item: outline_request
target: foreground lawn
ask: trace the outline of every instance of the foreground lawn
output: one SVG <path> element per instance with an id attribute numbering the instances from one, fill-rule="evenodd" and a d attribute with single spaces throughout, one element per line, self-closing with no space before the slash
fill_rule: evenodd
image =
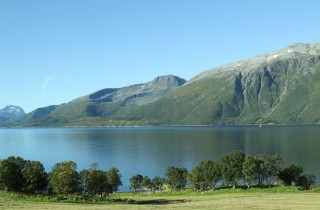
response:
<path id="1" fill-rule="evenodd" d="M 167 193 L 145 194 L 118 193 L 111 196 L 111 202 L 106 202 L 80 203 L 70 203 L 76 201 L 63 201 L 68 203 L 52 201 L 45 201 L 45 199 L 39 199 L 32 197 L 23 197 L 6 193 L 0 193 L 0 209 L 69 209 L 73 210 L 84 209 L 94 210 L 105 209 L 184 209 L 319 209 L 320 203 L 320 195 L 317 190 L 311 191 L 300 191 L 295 188 L 276 188 L 271 190 L 267 189 L 263 190 L 220 190 L 201 193 L 195 193 L 188 191 L 177 193 L 165 192 Z"/>

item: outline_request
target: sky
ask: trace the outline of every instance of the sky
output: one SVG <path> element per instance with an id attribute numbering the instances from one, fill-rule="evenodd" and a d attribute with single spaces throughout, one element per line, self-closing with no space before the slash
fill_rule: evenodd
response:
<path id="1" fill-rule="evenodd" d="M 314 0 L 27 0 L 0 0 L 0 88 L 1 92 L 0 109 L 8 105 L 21 106 L 27 113 L 37 108 L 64 103 L 104 88 L 116 88 L 151 81 L 157 76 L 172 74 L 188 80 L 206 70 L 246 58 L 278 50 L 294 43 L 320 43 L 320 0 Z"/>

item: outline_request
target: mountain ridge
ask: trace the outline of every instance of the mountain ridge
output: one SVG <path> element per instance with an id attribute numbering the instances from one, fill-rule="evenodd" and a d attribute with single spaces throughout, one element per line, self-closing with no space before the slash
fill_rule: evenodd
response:
<path id="1" fill-rule="evenodd" d="M 245 59 L 204 71 L 187 81 L 173 75 L 158 77 L 149 82 L 120 88 L 107 88 L 79 98 L 58 107 L 37 119 L 26 117 L 16 125 L 37 126 L 58 126 L 135 125 L 203 125 L 248 124 L 319 124 L 320 114 L 318 107 L 320 103 L 320 44 L 304 44 L 298 43 L 273 52 Z"/>
<path id="2" fill-rule="evenodd" d="M 269 53 L 265 53 L 265 54 L 252 57 L 238 61 L 219 66 L 218 67 L 207 70 L 197 75 L 189 80 L 188 83 L 207 77 L 208 77 L 219 74 L 220 73 L 224 73 L 234 71 L 239 71 L 244 70 L 240 67 L 245 66 L 247 66 L 249 62 L 249 64 L 253 64 L 256 66 L 264 64 L 267 64 L 277 59 L 282 58 L 288 59 L 293 58 L 294 58 L 297 53 L 299 54 L 312 55 L 320 54 L 320 43 L 316 44 L 315 44 L 294 43 L 296 44 L 289 45 L 288 47 Z"/>
<path id="3" fill-rule="evenodd" d="M 100 115 L 107 116 L 107 112 L 104 107 L 100 106 L 102 104 L 107 104 L 112 107 L 116 106 L 123 107 L 144 105 L 152 102 L 171 91 L 185 84 L 186 80 L 176 76 L 170 75 L 165 75 L 163 76 L 159 76 L 149 82 L 127 86 L 120 88 L 105 88 L 84 96 L 75 99 L 65 104 L 40 108 L 33 111 L 17 121 L 14 125 L 22 125 L 20 124 L 35 126 L 50 123 L 48 124 L 64 123 L 72 118 L 86 118 L 84 119 L 99 117 Z"/>

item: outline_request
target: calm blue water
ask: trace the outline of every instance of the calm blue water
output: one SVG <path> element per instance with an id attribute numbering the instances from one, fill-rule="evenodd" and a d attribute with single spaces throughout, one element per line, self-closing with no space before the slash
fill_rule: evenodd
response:
<path id="1" fill-rule="evenodd" d="M 120 190 L 126 192 L 129 188 L 129 178 L 138 173 L 151 177 L 164 175 L 166 167 L 171 165 L 190 169 L 203 160 L 218 160 L 222 155 L 235 150 L 241 150 L 250 155 L 263 154 L 280 154 L 284 163 L 292 162 L 304 164 L 305 171 L 315 174 L 320 184 L 320 126 L 265 126 L 261 128 L 254 126 L 230 126 L 226 127 L 149 127 L 127 128 L 36 128 L 0 129 L 0 158 L 3 159 L 9 156 L 19 156 L 29 160 L 40 160 L 49 172 L 55 163 L 70 160 L 77 162 L 79 171 L 88 167 L 94 162 L 98 163 L 101 170 L 106 170 L 114 166 L 118 168 L 122 176 L 123 186 Z"/>

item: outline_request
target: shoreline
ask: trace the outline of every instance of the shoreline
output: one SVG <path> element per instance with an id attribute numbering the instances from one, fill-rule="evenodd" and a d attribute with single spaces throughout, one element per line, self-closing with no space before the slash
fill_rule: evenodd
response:
<path id="1" fill-rule="evenodd" d="M 80 126 L 24 126 L 0 127 L 0 129 L 20 129 L 27 128 L 25 129 L 32 128 L 158 128 L 202 128 L 200 127 L 207 128 L 216 128 L 223 127 L 227 128 L 234 127 L 256 127 L 260 128 L 267 127 L 279 127 L 286 126 L 301 127 L 316 126 L 320 126 L 320 124 L 313 124 L 309 123 L 311 124 L 236 124 L 216 125 L 143 125 L 123 126 L 103 126 L 99 125 L 95 126 L 84 126 L 86 125 Z"/>

